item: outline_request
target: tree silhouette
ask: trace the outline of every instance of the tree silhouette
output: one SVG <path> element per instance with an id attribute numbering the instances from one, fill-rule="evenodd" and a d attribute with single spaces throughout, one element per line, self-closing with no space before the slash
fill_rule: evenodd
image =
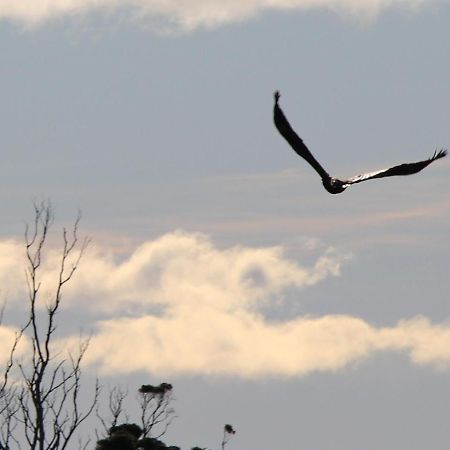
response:
<path id="1" fill-rule="evenodd" d="M 127 392 L 117 387 L 110 390 L 109 403 L 110 427 L 107 426 L 108 420 L 103 418 L 98 408 L 97 414 L 108 436 L 97 442 L 96 450 L 133 449 L 142 449 L 146 450 L 167 449 L 175 450 L 179 447 L 167 447 L 160 439 L 166 432 L 176 414 L 171 406 L 173 386 L 165 382 L 158 385 L 145 384 L 138 389 L 138 402 L 140 409 L 140 425 L 133 423 L 123 423 L 118 426 L 118 421 L 121 416 L 126 416 L 123 407 Z"/>
<path id="2" fill-rule="evenodd" d="M 164 435 L 175 417 L 175 411 L 171 405 L 173 386 L 165 382 L 158 385 L 147 384 L 140 387 L 137 392 L 138 396 L 137 400 L 139 407 L 139 423 L 140 435 L 144 438 L 150 437 L 158 439 Z M 124 409 L 124 403 L 129 393 L 119 386 L 114 386 L 109 393 L 109 401 L 106 414 L 103 414 L 98 403 L 96 413 L 103 427 L 103 432 L 109 435 L 123 431 L 123 424 L 119 426 L 119 421 L 123 416 L 128 422 L 128 417 Z"/>
<path id="3" fill-rule="evenodd" d="M 107 420 L 103 419 L 97 410 L 97 414 L 103 425 L 107 436 L 98 440 L 95 450 L 158 450 L 162 449 L 173 450 L 181 450 L 176 446 L 168 446 L 160 439 L 166 432 L 174 417 L 174 411 L 171 405 L 173 386 L 168 383 L 162 383 L 158 385 L 142 385 L 138 390 L 138 402 L 140 406 L 140 416 L 141 426 L 131 422 L 117 424 L 119 417 L 123 416 L 127 417 L 123 409 L 123 404 L 128 392 L 116 387 L 110 391 L 109 404 L 111 426 L 107 428 Z M 224 450 L 229 440 L 236 432 L 231 424 L 226 424 L 223 429 L 223 436 L 220 449 Z M 154 427 L 161 426 L 159 433 L 154 433 Z M 197 446 L 190 450 L 209 450 Z"/>
<path id="4" fill-rule="evenodd" d="M 108 433 L 108 437 L 97 442 L 96 450 L 134 450 L 138 449 L 147 450 L 159 450 L 163 449 L 170 450 L 180 450 L 180 448 L 175 446 L 166 447 L 165 443 L 156 438 L 146 437 L 144 435 L 144 430 L 136 424 L 130 424 L 126 423 L 118 426 L 111 427 Z"/>
<path id="5" fill-rule="evenodd" d="M 62 295 L 65 287 L 72 279 L 88 243 L 87 239 L 79 241 L 78 235 L 79 215 L 70 232 L 63 228 L 59 266 L 54 281 L 54 287 L 50 298 L 42 296 L 42 267 L 46 254 L 49 234 L 54 218 L 50 203 L 34 204 L 34 220 L 32 226 L 27 226 L 25 232 L 26 266 L 26 276 L 28 288 L 27 319 L 16 334 L 3 374 L 3 381 L 0 387 L 0 449 L 21 449 L 21 443 L 25 442 L 30 450 L 65 450 L 81 424 L 91 415 L 97 402 L 100 389 L 98 382 L 94 384 L 91 403 L 85 409 L 81 408 L 80 395 L 82 384 L 81 363 L 89 344 L 89 340 L 81 340 L 78 349 L 74 352 L 58 352 L 54 346 L 57 327 L 56 318 L 61 306 Z M 25 357 L 17 357 L 18 345 L 23 342 L 32 347 Z M 87 439 L 81 446 L 87 446 Z"/>
<path id="6" fill-rule="evenodd" d="M 224 427 L 223 433 L 223 437 L 221 445 L 222 450 L 224 450 L 226 445 L 233 435 L 237 434 L 232 425 L 228 424 L 227 423 Z"/>

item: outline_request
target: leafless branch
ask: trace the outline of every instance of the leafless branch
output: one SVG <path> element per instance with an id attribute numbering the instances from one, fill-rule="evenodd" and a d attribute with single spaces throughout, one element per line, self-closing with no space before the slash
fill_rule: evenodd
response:
<path id="1" fill-rule="evenodd" d="M 34 203 L 34 220 L 31 226 L 27 225 L 25 230 L 26 276 L 28 291 L 28 316 L 25 323 L 15 337 L 0 385 L 0 449 L 20 449 L 20 442 L 26 441 L 29 450 L 65 450 L 81 424 L 92 414 L 98 401 L 100 390 L 98 380 L 95 384 L 91 402 L 81 409 L 80 393 L 82 386 L 81 364 L 89 343 L 89 339 L 80 342 L 77 352 L 65 355 L 54 350 L 55 333 L 57 329 L 56 315 L 60 309 L 64 287 L 72 278 L 89 243 L 89 239 L 78 240 L 78 230 L 81 214 L 79 214 L 71 230 L 62 229 L 62 249 L 55 281 L 56 285 L 49 302 L 45 305 L 40 295 L 43 265 L 49 233 L 54 220 L 50 202 Z M 25 334 L 32 347 L 26 359 L 16 360 L 17 346 Z M 19 386 L 10 382 L 10 373 L 15 367 L 19 381 Z M 79 441 L 80 448 L 86 448 L 87 444 Z M 0 320 L 3 319 L 3 307 L 0 311 Z"/>
<path id="2" fill-rule="evenodd" d="M 168 383 L 162 383 L 158 386 L 148 385 L 143 385 L 139 390 L 139 401 L 141 413 L 141 425 L 143 432 L 143 437 L 154 435 L 157 439 L 164 435 L 175 417 L 175 410 L 171 407 L 172 397 L 172 385 Z M 157 428 L 161 429 L 158 434 L 153 431 Z"/>

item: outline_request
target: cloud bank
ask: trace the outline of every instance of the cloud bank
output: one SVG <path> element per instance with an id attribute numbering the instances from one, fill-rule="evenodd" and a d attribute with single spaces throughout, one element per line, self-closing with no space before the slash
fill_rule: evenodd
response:
<path id="1" fill-rule="evenodd" d="M 246 20 L 264 12 L 273 11 L 305 10 L 316 8 L 326 9 L 364 17 L 373 17 L 381 11 L 391 7 L 400 7 L 410 9 L 415 9 L 423 5 L 437 4 L 439 0 L 226 0 L 78 0 L 24 0 L 18 1 L 0 0 L 0 17 L 6 19 L 30 25 L 35 25 L 50 20 L 69 16 L 82 15 L 99 12 L 104 13 L 119 11 L 125 11 L 130 17 L 143 19 L 154 18 L 162 19 L 167 23 L 178 29 L 188 31 L 200 28 L 213 28 L 226 24 Z"/>
<path id="2" fill-rule="evenodd" d="M 79 270 L 65 292 L 64 305 L 83 319 L 83 329 L 92 328 L 92 338 L 86 358 L 87 364 L 105 374 L 126 374 L 140 371 L 167 376 L 190 374 L 257 378 L 269 376 L 300 376 L 319 371 L 338 371 L 365 360 L 378 352 L 400 352 L 408 354 L 412 363 L 444 369 L 450 366 L 450 323 L 432 324 L 427 318 L 419 316 L 399 321 L 394 327 L 376 327 L 361 318 L 345 315 L 328 315 L 316 317 L 294 313 L 287 317 L 275 320 L 270 311 L 282 310 L 292 296 L 300 304 L 308 296 L 308 288 L 330 277 L 340 276 L 343 263 L 348 257 L 335 250 L 314 245 L 317 254 L 314 262 L 306 266 L 288 258 L 281 247 L 260 248 L 239 246 L 218 248 L 206 235 L 176 232 L 142 244 L 127 255 L 117 256 L 105 249 L 91 248 L 83 259 Z M 21 245 L 11 241 L 0 243 L 0 279 L 11 293 L 17 288 L 13 301 L 18 308 L 24 291 Z M 59 258 L 58 251 L 50 251 L 43 264 L 42 293 L 44 299 L 49 297 Z M 72 346 L 79 342 L 78 333 L 76 337 L 65 336 L 58 345 Z M 0 328 L 0 342 L 11 339 L 13 328 Z M 305 252 L 312 249 L 305 242 Z M 0 348 L 2 355 L 7 350 Z"/>
<path id="3" fill-rule="evenodd" d="M 413 364 L 432 367 L 436 369 L 447 369 L 450 364 L 450 325 L 433 325 L 425 318 L 420 316 L 399 322 L 397 326 L 389 328 L 375 328 L 358 317 L 333 315 L 316 318 L 301 317 L 278 324 L 270 323 L 259 315 L 242 312 L 232 315 L 217 311 L 206 311 L 201 309 L 186 315 L 177 314 L 163 318 L 149 316 L 111 320 L 100 323 L 88 356 L 88 363 L 96 365 L 105 374 L 124 374 L 138 372 L 167 375 L 192 374 L 198 375 L 237 376 L 245 378 L 260 378 L 269 376 L 296 377 L 318 372 L 334 372 L 364 361 L 380 351 L 407 352 Z"/>

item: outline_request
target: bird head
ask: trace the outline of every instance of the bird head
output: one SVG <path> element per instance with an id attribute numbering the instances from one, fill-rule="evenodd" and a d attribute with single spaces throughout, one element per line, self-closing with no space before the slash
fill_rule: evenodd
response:
<path id="1" fill-rule="evenodd" d="M 342 181 L 341 180 L 330 177 L 331 178 L 322 178 L 322 183 L 324 187 L 329 193 L 334 194 L 342 193 L 347 187 L 347 185 Z"/>

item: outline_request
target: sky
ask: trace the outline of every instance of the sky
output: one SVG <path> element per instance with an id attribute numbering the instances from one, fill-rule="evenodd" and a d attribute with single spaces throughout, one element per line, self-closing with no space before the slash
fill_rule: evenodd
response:
<path id="1" fill-rule="evenodd" d="M 70 227 L 81 210 L 80 234 L 92 240 L 65 292 L 58 341 L 69 347 L 80 331 L 92 335 L 84 369 L 88 381 L 98 374 L 105 385 L 137 386 L 168 381 L 174 385 L 176 416 L 165 441 L 188 449 L 195 445 L 219 449 L 223 424 L 231 423 L 237 431 L 228 449 L 291 450 L 440 450 L 448 447 L 450 400 L 450 307 L 449 302 L 450 158 L 440 159 L 418 175 L 369 181 L 352 187 L 340 195 L 328 195 L 315 172 L 291 150 L 272 124 L 273 91 L 281 90 L 280 105 L 299 134 L 329 172 L 342 178 L 408 161 L 418 161 L 449 145 L 450 80 L 449 1 L 425 0 L 183 0 L 25 0 L 18 2 L 0 1 L 0 112 L 2 136 L 0 243 L 0 294 L 8 303 L 0 333 L 0 359 L 7 357 L 8 341 L 25 313 L 24 226 L 33 219 L 33 202 L 50 200 L 56 217 L 42 271 L 43 298 L 50 293 L 58 263 L 62 226 Z"/>

